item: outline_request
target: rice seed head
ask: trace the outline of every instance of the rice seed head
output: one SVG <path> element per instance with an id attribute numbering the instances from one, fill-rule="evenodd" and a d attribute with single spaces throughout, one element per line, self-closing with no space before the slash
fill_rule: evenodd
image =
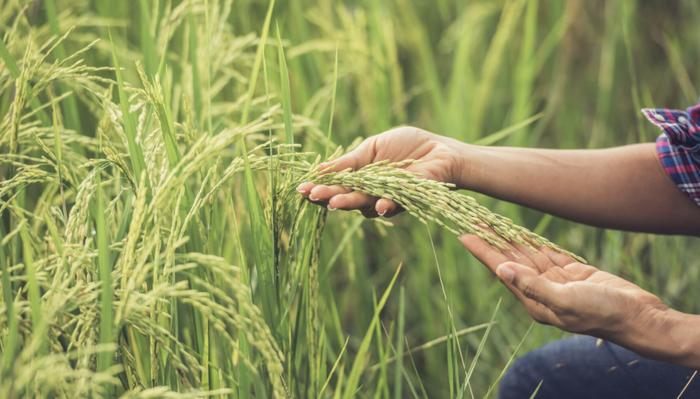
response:
<path id="1" fill-rule="evenodd" d="M 339 185 L 374 196 L 391 199 L 423 223 L 430 221 L 439 225 L 458 235 L 467 233 L 476 235 L 488 243 L 500 249 L 505 249 L 508 243 L 518 243 L 533 248 L 544 246 L 570 256 L 578 261 L 585 263 L 584 259 L 564 249 L 541 236 L 521 226 L 516 225 L 509 219 L 493 212 L 481 205 L 472 197 L 452 190 L 455 185 L 426 179 L 404 168 L 418 161 L 412 160 L 404 160 L 397 162 L 381 161 L 367 165 L 356 171 L 346 170 L 328 173 L 321 173 L 315 169 L 311 174 L 310 180 L 318 184 Z"/>

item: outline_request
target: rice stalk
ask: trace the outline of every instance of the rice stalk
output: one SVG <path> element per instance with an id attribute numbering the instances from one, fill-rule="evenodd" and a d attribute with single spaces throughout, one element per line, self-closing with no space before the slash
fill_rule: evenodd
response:
<path id="1" fill-rule="evenodd" d="M 315 175 L 310 180 L 318 184 L 331 185 L 339 185 L 374 196 L 391 199 L 401 206 L 410 214 L 424 223 L 433 222 L 445 228 L 456 235 L 474 234 L 493 246 L 503 250 L 508 249 L 508 244 L 514 242 L 533 248 L 545 246 L 559 252 L 566 254 L 579 261 L 586 262 L 582 258 L 562 248 L 541 236 L 515 224 L 509 219 L 493 212 L 478 203 L 473 197 L 453 191 L 454 185 L 423 178 L 403 168 L 417 161 L 411 160 L 396 162 L 382 161 L 367 165 L 356 171 L 347 170 Z"/>

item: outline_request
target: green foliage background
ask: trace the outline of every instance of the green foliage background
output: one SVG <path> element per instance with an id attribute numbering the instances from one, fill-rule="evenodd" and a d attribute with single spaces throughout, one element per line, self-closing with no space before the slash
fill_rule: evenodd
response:
<path id="1" fill-rule="evenodd" d="M 390 221 L 361 219 L 361 215 L 327 212 L 304 204 L 293 191 L 316 158 L 399 124 L 410 124 L 470 142 L 534 147 L 593 148 L 654 140 L 658 132 L 641 119 L 641 106 L 686 107 L 697 99 L 700 6 L 696 1 L 416 0 L 279 0 L 272 9 L 266 1 L 0 0 L 0 184 L 2 295 L 0 310 L 1 392 L 2 396 L 71 395 L 76 392 L 101 396 L 229 395 L 235 397 L 487 397 L 518 347 L 520 353 L 562 336 L 558 330 L 533 324 L 524 312 L 484 268 L 468 255 L 454 236 L 433 226 L 427 228 L 404 215 Z M 587 258 L 591 263 L 629 278 L 685 312 L 700 312 L 700 297 L 692 282 L 700 280 L 700 262 L 691 247 L 698 240 L 608 231 L 578 225 L 482 196 L 483 204 Z M 298 147 L 270 147 L 269 137 Z M 502 130 L 529 120 L 521 129 Z"/>

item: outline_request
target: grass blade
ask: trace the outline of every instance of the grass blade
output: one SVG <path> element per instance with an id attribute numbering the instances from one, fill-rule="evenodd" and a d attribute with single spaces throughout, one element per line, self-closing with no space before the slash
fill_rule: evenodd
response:
<path id="1" fill-rule="evenodd" d="M 80 117 L 78 106 L 75 96 L 71 95 L 64 101 L 67 126 L 78 132 L 82 132 Z M 52 34 L 59 37 L 61 35 L 57 13 L 56 9 L 55 0 L 45 0 L 43 4 L 46 10 L 47 17 Z M 66 57 L 66 53 L 63 41 L 62 42 L 56 46 L 55 51 L 58 59 L 62 60 Z M 67 91 L 63 84 L 59 84 L 60 91 L 64 92 Z"/>
<path id="2" fill-rule="evenodd" d="M 471 383 L 471 378 L 473 374 L 477 364 L 479 358 L 485 347 L 486 341 L 489 336 L 492 327 L 495 322 L 495 319 L 500 309 L 501 299 L 499 298 L 485 332 L 480 342 L 476 352 L 470 364 L 469 369 L 466 373 L 464 381 L 458 397 L 461 398 L 464 396 L 464 393 Z"/>
<path id="3" fill-rule="evenodd" d="M 32 323 L 35 331 L 42 331 L 43 317 L 41 297 L 41 291 L 38 283 L 34 261 L 34 252 L 32 248 L 30 236 L 25 223 L 20 229 L 20 235 L 22 243 L 23 253 L 23 259 L 27 281 L 27 289 L 31 313 Z M 41 342 L 37 353 L 40 355 L 46 354 L 48 350 L 47 342 L 43 336 L 39 338 Z"/>
<path id="4" fill-rule="evenodd" d="M 108 245 L 109 240 L 105 217 L 105 212 L 106 208 L 104 194 L 101 185 L 101 181 L 100 172 L 96 172 L 96 181 L 97 199 L 94 212 L 97 246 L 97 259 L 99 274 L 101 291 L 100 296 L 100 325 L 99 344 L 111 344 L 114 340 L 113 335 L 113 315 L 112 298 L 113 292 L 109 252 Z M 97 371 L 104 371 L 108 369 L 112 362 L 112 351 L 103 351 L 98 354 L 97 367 Z"/>
<path id="5" fill-rule="evenodd" d="M 342 398 L 347 399 L 354 397 L 358 388 L 360 377 L 365 368 L 369 355 L 369 349 L 371 344 L 374 331 L 379 320 L 379 315 L 387 301 L 400 272 L 403 266 L 399 264 L 392 278 L 376 306 L 374 312 L 373 317 L 356 354 L 354 363 L 347 378 L 345 392 Z"/>
<path id="6" fill-rule="evenodd" d="M 336 103 L 337 88 L 338 78 L 338 44 L 336 44 L 335 55 L 334 60 L 333 83 L 333 87 L 332 91 L 330 107 L 328 124 L 327 131 L 327 143 L 324 152 L 324 158 L 327 158 L 330 150 L 330 146 L 332 138 L 333 119 L 334 119 Z"/>
<path id="7" fill-rule="evenodd" d="M 280 72 L 281 98 L 283 109 L 283 115 L 286 144 L 294 144 L 294 136 L 292 122 L 292 109 L 290 88 L 289 75 L 282 41 L 280 36 L 279 27 L 276 26 L 277 41 L 278 49 L 278 63 Z"/>
<path id="8" fill-rule="evenodd" d="M 3 299 L 5 303 L 5 312 L 7 320 L 7 337 L 3 343 L 2 368 L 0 371 L 0 382 L 5 378 L 6 374 L 10 374 L 14 363 L 14 357 L 18 349 L 19 332 L 18 325 L 18 319 L 15 313 L 14 308 L 13 290 L 5 252 L 4 245 L 0 242 L 0 271 L 2 274 L 2 280 L 1 280 L 3 295 Z M 0 224 L 0 232 L 3 237 L 4 235 L 3 227 Z"/>
<path id="9" fill-rule="evenodd" d="M 397 359 L 394 370 L 394 380 L 393 384 L 394 390 L 394 399 L 402 399 L 402 376 L 404 371 L 403 368 L 404 344 L 405 320 L 405 309 L 404 288 L 400 287 L 399 293 L 398 322 L 396 333 L 396 359 Z"/>
<path id="10" fill-rule="evenodd" d="M 143 154 L 140 147 L 136 142 L 136 125 L 130 110 L 129 99 L 124 88 L 124 83 L 115 45 L 110 30 L 109 36 L 112 52 L 112 60 L 114 67 L 117 84 L 119 103 L 122 114 L 122 118 L 123 122 L 132 169 L 134 174 L 135 180 L 139 178 L 145 169 L 145 162 Z M 148 177 L 147 182 L 148 185 Z"/>

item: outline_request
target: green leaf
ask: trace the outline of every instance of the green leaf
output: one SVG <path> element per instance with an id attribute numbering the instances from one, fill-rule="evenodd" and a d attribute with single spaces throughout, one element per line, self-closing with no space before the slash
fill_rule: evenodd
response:
<path id="1" fill-rule="evenodd" d="M 27 284 L 27 289 L 30 307 L 33 330 L 36 333 L 42 330 L 43 318 L 40 287 L 38 283 L 34 261 L 33 250 L 27 225 L 25 223 L 20 229 L 20 235 L 22 243 L 23 255 L 23 261 L 26 274 Z M 48 353 L 48 343 L 43 335 L 39 338 L 41 343 L 38 352 L 41 355 Z"/>
<path id="2" fill-rule="evenodd" d="M 375 307 L 373 317 L 361 343 L 357 351 L 353 365 L 347 379 L 345 392 L 342 398 L 347 399 L 355 397 L 361 375 L 365 369 L 366 364 L 369 358 L 369 350 L 374 330 L 379 322 L 379 316 L 387 301 L 394 285 L 402 268 L 402 264 L 399 264 L 389 284 Z"/>
<path id="3" fill-rule="evenodd" d="M 280 36 L 279 27 L 276 26 L 277 41 L 278 47 L 278 62 L 280 73 L 280 80 L 283 111 L 283 115 L 285 134 L 287 144 L 294 144 L 294 138 L 292 122 L 292 112 L 289 73 L 284 53 L 283 43 Z"/>
<path id="4" fill-rule="evenodd" d="M 133 116 L 130 111 L 129 99 L 124 88 L 124 83 L 119 62 L 111 32 L 109 30 L 109 36 L 112 52 L 112 59 L 115 71 L 117 82 L 118 93 L 122 115 L 124 131 L 126 137 L 128 150 L 130 157 L 131 164 L 135 179 L 138 180 L 145 169 L 145 160 L 141 148 L 136 142 L 136 125 Z M 148 178 L 147 183 L 148 186 Z"/>
<path id="5" fill-rule="evenodd" d="M 105 212 L 106 208 L 104 194 L 101 185 L 100 171 L 96 172 L 96 197 L 97 199 L 94 211 L 97 247 L 97 259 L 101 291 L 100 298 L 100 323 L 99 344 L 110 344 L 114 342 L 113 331 L 113 309 L 112 298 L 113 292 L 110 260 L 108 247 L 109 239 L 105 218 Z M 100 351 L 98 356 L 97 367 L 97 371 L 103 371 L 108 369 L 112 362 L 112 351 Z"/>

